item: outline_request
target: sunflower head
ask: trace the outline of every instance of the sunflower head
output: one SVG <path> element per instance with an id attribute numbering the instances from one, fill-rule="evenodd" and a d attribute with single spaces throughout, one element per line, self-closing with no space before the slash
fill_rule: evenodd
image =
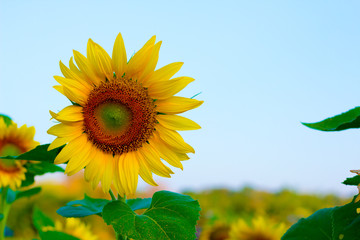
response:
<path id="1" fill-rule="evenodd" d="M 24 125 L 18 129 L 17 124 L 11 121 L 6 123 L 4 119 L 0 116 L 0 156 L 16 156 L 30 150 L 40 143 L 33 140 L 35 132 L 34 127 L 28 127 Z M 0 159 L 0 187 L 9 187 L 13 189 L 20 187 L 21 181 L 25 179 L 25 174 L 26 170 L 23 166 L 27 161 L 21 161 L 9 159 Z"/>
<path id="2" fill-rule="evenodd" d="M 244 219 L 240 219 L 231 226 L 230 233 L 230 240 L 279 240 L 284 233 L 285 233 L 286 229 L 285 225 L 283 223 L 277 224 L 268 219 L 261 217 L 257 217 L 252 219 L 250 223 L 247 223 Z"/>
<path id="3" fill-rule="evenodd" d="M 167 178 L 173 173 L 169 167 L 164 164 L 163 160 L 174 167 L 182 168 L 181 161 L 189 159 L 187 153 L 194 153 L 194 149 L 182 139 L 177 130 L 193 130 L 201 128 L 197 123 L 178 114 L 200 106 L 203 102 L 194 99 L 174 96 L 195 79 L 188 77 L 171 78 L 181 69 L 182 63 L 176 62 L 155 70 L 157 64 L 161 42 L 156 42 L 154 35 L 145 45 L 128 60 L 121 34 L 116 38 L 111 58 L 103 48 L 91 40 L 88 41 L 86 57 L 74 50 L 74 58 L 76 65 L 71 57 L 68 68 L 60 61 L 60 69 L 64 76 L 55 76 L 55 80 L 60 84 L 54 88 L 67 97 L 73 104 L 56 113 L 50 111 L 53 118 L 61 122 L 48 130 L 48 133 L 57 137 L 50 145 L 49 150 L 66 144 L 55 160 L 56 164 L 68 162 L 65 172 L 70 175 L 75 173 L 85 167 L 85 178 L 95 187 L 101 182 L 103 190 L 107 193 L 112 183 L 121 195 L 126 194 L 131 196 L 135 193 L 139 175 L 146 182 L 152 185 L 156 185 L 152 177 L 153 173 Z"/>

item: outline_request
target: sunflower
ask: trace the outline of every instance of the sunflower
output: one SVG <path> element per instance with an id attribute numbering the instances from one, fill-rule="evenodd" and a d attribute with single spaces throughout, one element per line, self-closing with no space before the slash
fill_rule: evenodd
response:
<path id="1" fill-rule="evenodd" d="M 1 116 L 0 118 L 0 156 L 16 156 L 30 150 L 40 143 L 33 140 L 35 132 L 35 128 L 24 125 L 22 127 L 18 128 L 16 123 L 11 121 L 7 125 L 4 120 Z M 9 159 L 0 159 L 0 188 L 5 187 L 9 187 L 13 189 L 20 187 L 21 181 L 25 179 L 25 174 L 26 170 L 23 166 L 27 161 L 21 161 Z"/>
<path id="2" fill-rule="evenodd" d="M 81 219 L 73 218 L 67 218 L 66 221 L 65 225 L 58 221 L 55 222 L 55 227 L 47 226 L 43 227 L 42 230 L 43 232 L 52 231 L 64 232 L 65 233 L 80 239 L 81 240 L 95 240 L 99 239 L 95 236 L 94 236 L 90 229 L 91 228 L 79 220 Z"/>
<path id="3" fill-rule="evenodd" d="M 257 217 L 252 220 L 250 225 L 246 223 L 243 219 L 240 219 L 235 223 L 231 226 L 230 235 L 230 240 L 279 240 L 285 232 L 286 228 L 283 223 L 277 224 L 273 222 L 262 217 Z"/>
<path id="4" fill-rule="evenodd" d="M 56 164 L 68 162 L 65 173 L 72 175 L 85 167 L 85 179 L 90 182 L 94 188 L 101 182 L 103 191 L 107 192 L 113 183 L 119 194 L 133 196 L 136 190 L 139 176 L 150 185 L 156 186 L 152 173 L 168 178 L 173 171 L 163 163 L 161 158 L 174 167 L 183 168 L 181 161 L 189 159 L 187 153 L 194 153 L 194 149 L 185 142 L 177 130 L 191 130 L 200 129 L 199 125 L 187 118 L 177 115 L 202 105 L 203 101 L 178 96 L 174 96 L 195 79 L 188 77 L 171 77 L 179 71 L 183 63 L 175 62 L 156 70 L 161 42 L 155 43 L 155 35 L 137 52 L 128 61 L 121 33 L 116 38 L 111 58 L 101 46 L 89 39 L 87 46 L 87 57 L 74 50 L 73 52 L 76 65 L 71 57 L 68 68 L 60 60 L 60 69 L 64 76 L 54 76 L 55 80 L 61 85 L 53 87 L 67 97 L 73 103 L 57 113 L 49 111 L 53 118 L 61 123 L 49 128 L 48 133 L 58 137 L 49 145 L 49 150 L 65 145 L 55 160 Z"/>

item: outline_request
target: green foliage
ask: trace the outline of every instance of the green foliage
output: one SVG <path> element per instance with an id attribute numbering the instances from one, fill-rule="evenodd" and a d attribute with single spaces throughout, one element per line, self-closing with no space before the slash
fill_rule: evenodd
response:
<path id="1" fill-rule="evenodd" d="M 143 198 L 145 199 L 139 198 L 135 198 L 137 199 L 130 199 L 126 200 L 126 202 L 130 207 L 133 211 L 139 210 L 142 209 L 146 209 L 150 207 L 152 199 L 150 198 Z"/>
<path id="2" fill-rule="evenodd" d="M 111 201 L 104 199 L 95 199 L 90 197 L 85 194 L 84 199 L 80 200 L 71 201 L 66 204 L 67 205 L 62 207 L 57 210 L 58 214 L 64 217 L 83 217 L 93 215 L 97 215 L 101 216 L 101 214 L 105 205 Z"/>
<path id="3" fill-rule="evenodd" d="M 42 231 L 42 228 L 47 226 L 54 227 L 55 225 L 52 219 L 51 219 L 42 212 L 39 208 L 35 207 L 34 210 L 32 218 L 33 218 L 33 223 L 36 229 L 40 232 Z"/>
<path id="4" fill-rule="evenodd" d="M 4 215 L 0 213 L 0 222 L 4 217 Z"/>
<path id="5" fill-rule="evenodd" d="M 5 191 L 7 191 L 6 198 L 6 202 L 9 204 L 13 203 L 16 199 L 16 192 L 9 188 L 5 188 Z M 3 187 L 2 192 L 4 189 Z"/>
<path id="6" fill-rule="evenodd" d="M 61 151 L 62 147 L 57 148 L 50 151 L 47 151 L 49 144 L 43 144 L 45 145 L 40 145 L 33 149 L 18 156 L 8 156 L 0 157 L 0 158 L 5 159 L 25 160 L 41 161 L 51 163 L 55 162 L 54 161 L 54 160 L 60 151 Z"/>
<path id="7" fill-rule="evenodd" d="M 40 232 L 40 236 L 42 240 L 81 240 L 78 238 L 65 233 L 56 231 L 47 231 L 45 232 Z"/>
<path id="8" fill-rule="evenodd" d="M 113 201 L 107 204 L 103 210 L 103 216 L 104 220 L 108 225 L 112 225 L 117 233 L 123 236 L 134 239 L 155 240 L 172 239 L 183 240 L 190 239 L 192 240 L 196 238 L 195 233 L 195 226 L 199 216 L 200 207 L 198 202 L 189 196 L 166 191 L 159 191 L 154 194 L 150 206 L 142 215 L 138 215 L 133 211 L 129 205 L 122 201 Z"/>
<path id="9" fill-rule="evenodd" d="M 24 197 L 30 197 L 34 195 L 39 193 L 41 191 L 41 187 L 34 187 L 36 188 L 27 189 L 29 190 L 20 191 L 16 191 L 16 200 L 17 200 Z"/>
<path id="10" fill-rule="evenodd" d="M 352 185 L 356 186 L 360 184 L 360 176 L 358 175 L 355 176 L 350 178 L 348 178 L 344 181 L 342 183 L 346 185 Z"/>
<path id="11" fill-rule="evenodd" d="M 329 240 L 341 239 L 346 240 L 360 239 L 360 217 L 355 210 L 360 207 L 360 203 L 352 201 L 351 203 L 345 205 L 340 207 L 328 208 L 322 209 L 316 212 L 309 217 L 305 219 L 301 219 L 288 230 L 281 239 L 284 240 L 302 240 L 306 239 Z"/>
<path id="12" fill-rule="evenodd" d="M 356 107 L 356 108 L 350 110 L 346 112 L 324 120 L 319 122 L 313 123 L 301 123 L 304 125 L 308 127 L 316 130 L 325 131 L 339 131 L 348 129 L 353 128 L 360 128 L 360 107 Z"/>
<path id="13" fill-rule="evenodd" d="M 7 126 L 8 126 L 12 123 L 12 119 L 8 116 L 3 114 L 0 114 L 0 118 L 2 118 Z"/>

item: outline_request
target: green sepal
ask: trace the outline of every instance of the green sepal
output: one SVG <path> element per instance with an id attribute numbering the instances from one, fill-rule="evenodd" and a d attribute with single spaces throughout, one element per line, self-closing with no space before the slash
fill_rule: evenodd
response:
<path id="1" fill-rule="evenodd" d="M 30 197 L 34 195 L 39 193 L 41 191 L 41 187 L 36 187 L 22 191 L 16 191 L 16 200 L 17 200 L 24 197 Z"/>
<path id="2" fill-rule="evenodd" d="M 93 215 L 97 215 L 101 216 L 103 209 L 104 206 L 110 202 L 110 200 L 104 199 L 95 199 L 90 197 L 85 194 L 84 199 L 80 200 L 76 200 L 68 202 L 66 205 L 58 209 L 57 212 L 60 215 L 64 217 L 83 217 Z"/>
<path id="3" fill-rule="evenodd" d="M 42 228 L 47 226 L 54 227 L 55 225 L 52 219 L 50 218 L 42 212 L 39 208 L 35 207 L 34 209 L 33 216 L 33 223 L 35 227 L 38 231 L 38 232 L 42 232 Z"/>
<path id="4" fill-rule="evenodd" d="M 8 126 L 12 123 L 12 119 L 8 116 L 3 114 L 0 114 L 0 118 L 2 118 L 7 126 Z"/>
<path id="5" fill-rule="evenodd" d="M 352 202 L 341 207 L 327 208 L 319 210 L 306 219 L 302 218 L 287 231 L 281 239 L 282 240 L 302 240 L 306 239 L 327 240 L 337 239 L 348 240 L 360 239 L 360 219 L 359 215 L 356 210 L 360 207 L 360 202 L 354 202 L 354 199 Z"/>
<path id="6" fill-rule="evenodd" d="M 44 162 L 53 163 L 55 158 L 62 149 L 64 147 L 60 147 L 52 150 L 51 151 L 47 151 L 49 144 L 43 144 L 45 145 L 40 145 L 33 149 L 18 156 L 6 156 L 0 157 L 1 159 L 5 159 L 24 160 L 42 161 Z"/>
<path id="7" fill-rule="evenodd" d="M 301 123 L 304 125 L 308 127 L 316 130 L 325 131 L 340 131 L 353 128 L 360 128 L 360 107 L 356 107 L 346 112 L 324 120 L 319 122 L 313 123 Z"/>
<path id="8" fill-rule="evenodd" d="M 154 240 L 173 239 L 180 240 L 195 239 L 195 227 L 200 215 L 200 207 L 198 202 L 189 196 L 184 195 L 167 191 L 159 191 L 154 194 L 150 206 L 142 215 L 138 215 L 132 210 L 130 206 L 122 201 L 113 201 L 107 204 L 103 210 L 103 220 L 109 225 L 111 224 L 117 233 L 123 236 L 134 239 Z"/>
<path id="9" fill-rule="evenodd" d="M 358 175 L 355 176 L 350 178 L 348 178 L 342 182 L 343 184 L 348 185 L 352 185 L 356 186 L 360 184 L 360 176 Z"/>

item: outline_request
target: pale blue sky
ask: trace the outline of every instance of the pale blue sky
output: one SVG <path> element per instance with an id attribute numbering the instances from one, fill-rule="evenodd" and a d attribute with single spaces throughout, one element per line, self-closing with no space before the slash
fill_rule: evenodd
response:
<path id="1" fill-rule="evenodd" d="M 360 5 L 358 1 L 164 1 L 11 1 L 0 0 L 0 112 L 10 115 L 16 122 L 35 126 L 37 130 L 36 139 L 42 143 L 48 143 L 54 138 L 45 132 L 54 123 L 50 121 L 49 109 L 57 111 L 68 105 L 68 100 L 51 87 L 56 84 L 53 75 L 60 75 L 59 60 L 67 63 L 72 54 L 72 48 L 84 53 L 87 41 L 90 37 L 110 52 L 116 36 L 121 31 L 129 55 L 136 51 L 153 35 L 163 41 L 158 67 L 176 61 L 186 62 L 178 75 L 192 76 L 196 79 L 180 95 L 190 97 L 197 93 L 202 92 L 197 98 L 205 101 L 204 106 L 183 115 L 196 121 L 202 126 L 202 130 L 183 133 L 184 138 L 196 148 L 196 154 L 184 164 L 184 171 L 177 171 L 172 179 L 155 178 L 175 190 L 226 187 L 236 189 L 248 184 L 264 189 L 277 190 L 284 186 L 303 191 L 355 194 L 355 188 L 344 186 L 339 183 L 351 174 L 347 171 L 360 168 L 360 135 L 358 130 L 330 133 L 317 132 L 302 126 L 299 121 L 314 122 L 360 105 Z"/>

